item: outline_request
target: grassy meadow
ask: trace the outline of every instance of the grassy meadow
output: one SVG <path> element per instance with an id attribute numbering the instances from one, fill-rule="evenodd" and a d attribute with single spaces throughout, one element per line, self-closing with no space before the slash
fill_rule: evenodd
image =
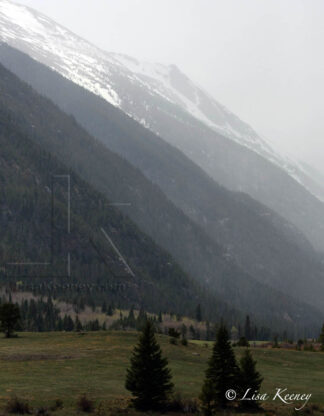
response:
<path id="1" fill-rule="evenodd" d="M 128 332 L 103 331 L 84 333 L 62 333 L 58 332 L 44 333 L 20 333 L 18 338 L 6 339 L 1 336 L 0 341 L 0 415 L 5 415 L 4 407 L 9 398 L 14 395 L 28 400 L 34 409 L 43 406 L 48 407 L 58 398 L 64 401 L 64 408 L 50 413 L 60 416 L 77 414 L 75 404 L 80 394 L 85 393 L 97 403 L 102 402 L 103 412 L 96 414 L 109 415 L 131 415 L 140 414 L 127 409 L 129 394 L 124 388 L 125 373 L 133 346 L 137 341 L 138 333 Z M 277 387 L 288 388 L 289 392 L 300 393 L 313 393 L 306 412 L 313 414 L 324 414 L 324 353 L 305 352 L 292 350 L 255 348 L 251 350 L 258 363 L 258 368 L 264 378 L 263 391 L 272 394 Z M 211 352 L 212 343 L 191 343 L 187 346 L 169 344 L 168 336 L 158 335 L 158 339 L 169 362 L 174 378 L 175 390 L 187 398 L 197 397 L 200 391 L 207 360 Z M 264 406 L 268 415 L 294 415 L 293 407 L 274 402 L 267 401 Z M 242 354 L 243 349 L 236 348 L 237 358 Z M 295 414 L 305 414 L 301 411 Z"/>

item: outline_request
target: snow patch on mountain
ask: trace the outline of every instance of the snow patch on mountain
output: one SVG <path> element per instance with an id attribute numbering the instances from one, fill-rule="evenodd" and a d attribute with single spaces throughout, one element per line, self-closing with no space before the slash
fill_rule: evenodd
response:
<path id="1" fill-rule="evenodd" d="M 305 183 L 304 179 L 307 173 L 304 169 L 293 161 L 273 150 L 269 143 L 258 135 L 254 130 L 194 83 L 174 65 L 165 65 L 143 62 L 125 55 L 103 51 L 42 14 L 28 7 L 16 4 L 7 0 L 0 0 L 0 40 L 26 53 L 36 60 L 48 66 L 70 80 L 92 92 L 122 110 L 148 128 L 159 134 L 150 115 L 150 109 L 151 103 L 141 103 L 143 109 L 140 110 L 136 102 L 136 96 L 132 96 L 128 88 L 133 85 L 146 91 L 154 99 L 165 100 L 174 105 L 200 122 L 206 127 L 210 128 L 243 146 L 247 147 L 283 169 L 292 177 L 300 183 Z M 179 117 L 179 115 L 169 114 L 169 116 Z"/>

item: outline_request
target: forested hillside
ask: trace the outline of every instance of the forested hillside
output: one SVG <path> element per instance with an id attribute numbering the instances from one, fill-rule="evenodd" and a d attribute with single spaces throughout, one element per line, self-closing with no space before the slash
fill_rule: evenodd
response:
<path id="1" fill-rule="evenodd" d="M 202 279 L 211 283 L 226 296 L 230 293 L 228 287 L 224 289 L 223 282 L 214 276 L 223 270 L 223 258 L 231 263 L 236 262 L 240 268 L 259 282 L 324 310 L 324 300 L 320 289 L 324 289 L 324 282 L 322 278 L 324 271 L 321 258 L 301 232 L 294 226 L 270 209 L 242 193 L 228 191 L 210 178 L 197 166 L 179 151 L 120 111 L 101 98 L 80 87 L 24 54 L 5 45 L 0 45 L 1 60 L 42 94 L 46 95 L 68 114 L 73 114 L 77 121 L 108 148 L 124 158 L 137 168 L 151 181 L 157 184 L 164 193 L 191 221 L 191 226 L 178 214 L 171 214 L 171 210 L 155 192 L 154 205 L 160 207 L 160 216 L 157 208 L 146 211 L 147 206 L 141 206 L 141 212 L 137 212 L 135 199 L 133 209 L 126 211 L 143 229 L 167 249 L 172 251 L 186 270 Z M 95 186 L 100 185 L 100 179 L 93 177 L 93 165 L 99 161 L 83 157 L 82 165 L 86 159 Z M 153 191 L 147 188 L 147 182 L 137 177 L 145 188 L 146 205 Z M 247 285 L 240 273 L 234 272 L 239 276 L 232 285 Z M 170 241 L 166 222 L 177 235 L 176 240 Z M 120 190 L 116 197 L 133 198 L 128 194 L 129 189 Z M 248 286 L 245 293 L 248 301 L 252 301 L 251 293 L 257 289 Z M 231 296 L 236 305 L 246 308 L 246 304 L 239 303 L 232 291 Z M 183 138 L 184 142 L 191 134 L 190 122 Z M 196 224 L 204 234 L 194 231 L 195 236 L 187 229 L 198 230 L 192 223 Z M 242 148 L 238 155 L 244 159 L 247 149 Z M 212 260 L 207 253 L 215 249 L 217 253 Z M 109 184 L 109 198 L 114 190 L 114 184 Z M 195 130 L 198 147 L 200 142 L 199 130 Z M 169 120 L 166 125 L 172 126 L 178 120 Z M 241 149 L 234 142 L 231 149 Z M 224 138 L 220 142 L 220 149 L 223 141 L 230 142 Z M 130 175 L 133 181 L 134 174 L 128 170 Z M 102 187 L 103 192 L 107 192 L 107 188 Z M 237 174 L 234 168 L 231 175 Z M 188 225 L 181 228 L 180 223 Z M 29 118 L 29 123 L 33 123 L 33 119 Z M 207 267 L 212 262 L 212 268 Z M 262 158 L 255 154 L 255 158 Z"/>
<path id="2" fill-rule="evenodd" d="M 0 110 L 0 203 L 1 213 L 0 222 L 2 232 L 0 246 L 1 273 L 2 281 L 27 283 L 39 293 L 55 295 L 63 299 L 71 300 L 77 296 L 83 297 L 88 304 L 102 305 L 103 301 L 112 302 L 128 307 L 134 305 L 156 312 L 167 310 L 182 314 L 194 315 L 197 304 L 202 302 L 207 315 L 212 319 L 216 320 L 223 316 L 230 321 L 238 318 L 238 313 L 231 309 L 222 301 L 214 296 L 208 295 L 184 273 L 172 257 L 164 251 L 158 248 L 151 239 L 139 231 L 132 222 L 114 208 L 104 196 L 93 189 L 54 157 L 31 141 L 24 130 L 24 124 L 17 117 L 13 119 L 11 114 L 1 105 Z M 58 175 L 70 175 L 71 190 L 71 233 L 67 229 L 67 181 Z M 133 272 L 128 271 L 103 234 L 101 228 L 109 235 Z M 70 273 L 68 269 L 68 253 L 70 253 Z M 24 263 L 19 266 L 13 263 Z M 52 201 L 52 186 L 54 191 Z"/>
<path id="3" fill-rule="evenodd" d="M 0 86 L 1 90 L 0 105 L 6 121 L 4 125 L 10 120 L 11 125 L 20 127 L 31 140 L 41 146 L 40 148 L 55 155 L 66 166 L 63 171 L 75 170 L 78 174 L 102 192 L 113 202 L 128 202 L 133 205 L 123 208 L 126 213 L 148 234 L 158 243 L 171 252 L 180 265 L 197 281 L 207 285 L 215 293 L 219 295 L 232 306 L 245 312 L 253 311 L 256 318 L 271 325 L 278 325 L 284 328 L 290 326 L 293 321 L 297 328 L 307 326 L 310 331 L 320 323 L 321 314 L 311 307 L 258 282 L 237 266 L 234 260 L 227 258 L 223 248 L 208 238 L 200 228 L 191 221 L 163 195 L 159 188 L 148 181 L 140 172 L 92 138 L 76 124 L 74 120 L 61 112 L 50 102 L 37 94 L 2 67 L 0 67 Z M 178 293 L 179 289 L 173 287 L 178 296 L 183 296 L 190 302 L 194 294 L 187 296 L 182 293 Z M 154 258 L 160 256 L 154 253 L 151 258 L 152 268 L 156 267 Z M 100 218 L 100 212 L 93 211 L 90 218 Z M 102 223 L 98 220 L 95 230 L 102 228 Z M 108 215 L 112 211 L 110 206 L 102 215 Z M 148 239 L 147 250 L 151 250 L 152 241 Z M 132 250 L 129 246 L 123 253 L 127 258 L 128 250 Z M 90 213 L 89 207 L 85 207 L 85 212 Z M 96 204 L 92 209 L 96 210 L 100 204 Z M 36 163 L 38 157 L 31 157 Z M 165 296 L 170 296 L 170 290 Z"/>

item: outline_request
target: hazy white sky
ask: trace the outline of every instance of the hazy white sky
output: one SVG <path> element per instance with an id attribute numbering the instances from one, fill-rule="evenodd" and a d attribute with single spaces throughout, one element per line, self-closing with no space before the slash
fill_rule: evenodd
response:
<path id="1" fill-rule="evenodd" d="M 143 59 L 169 64 L 174 63 L 203 87 L 211 92 L 214 97 L 251 125 L 278 148 L 290 151 L 294 155 L 300 156 L 321 168 L 324 155 L 324 113 L 323 109 L 324 83 L 324 0 L 19 0 L 18 2 L 39 10 L 106 50 L 124 53 Z"/>

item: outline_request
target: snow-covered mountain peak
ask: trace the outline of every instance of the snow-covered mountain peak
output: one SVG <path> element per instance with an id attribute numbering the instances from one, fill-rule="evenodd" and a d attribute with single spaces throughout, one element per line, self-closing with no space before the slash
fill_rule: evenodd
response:
<path id="1" fill-rule="evenodd" d="M 295 164 L 286 158 L 281 156 L 249 126 L 232 113 L 191 80 L 176 65 L 165 65 L 140 61 L 127 55 L 106 52 L 78 36 L 46 16 L 28 7 L 14 3 L 8 0 L 0 0 L 0 40 L 26 53 L 34 59 L 48 66 L 73 82 L 87 89 L 120 109 L 156 133 L 160 134 L 155 111 L 167 113 L 169 117 L 174 118 L 186 124 L 196 122 L 202 123 L 203 128 L 209 128 L 257 153 L 286 171 L 299 182 L 303 184 L 305 172 Z M 196 143 L 194 150 L 181 148 L 190 158 L 197 149 L 200 143 Z M 208 157 L 209 149 L 213 146 L 212 142 L 208 148 L 197 150 Z M 177 143 L 171 143 L 179 147 Z"/>
<path id="2" fill-rule="evenodd" d="M 120 84 L 125 82 L 136 83 L 148 91 L 151 96 L 158 96 L 178 106 L 189 114 L 220 133 L 259 153 L 269 152 L 273 153 L 270 148 L 253 130 L 194 83 L 174 65 L 165 65 L 143 62 L 126 55 L 105 52 L 86 41 L 42 14 L 28 7 L 17 4 L 7 0 L 0 0 L 0 39 L 30 55 L 35 59 L 49 66 L 74 82 L 101 96 L 112 104 L 119 107 L 133 117 L 154 130 L 154 126 L 142 115 L 137 114 L 130 107 L 128 100 L 134 100 L 130 98 L 128 92 L 122 89 Z"/>

